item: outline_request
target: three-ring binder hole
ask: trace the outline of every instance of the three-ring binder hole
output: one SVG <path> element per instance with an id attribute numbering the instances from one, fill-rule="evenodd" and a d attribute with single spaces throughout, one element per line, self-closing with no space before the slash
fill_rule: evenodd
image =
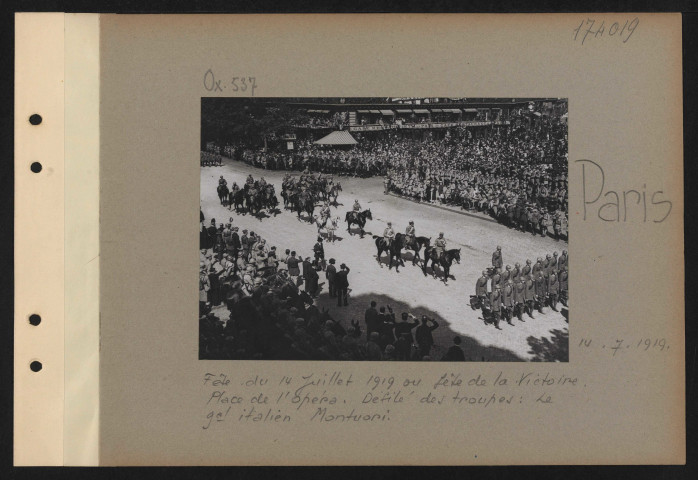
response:
<path id="1" fill-rule="evenodd" d="M 42 363 L 38 361 L 32 361 L 30 364 L 30 369 L 34 372 L 39 372 L 42 368 Z"/>
<path id="2" fill-rule="evenodd" d="M 42 169 L 42 167 L 41 163 L 37 162 L 33 162 L 30 167 L 31 171 L 35 173 L 39 173 Z"/>
<path id="3" fill-rule="evenodd" d="M 41 124 L 42 120 L 42 117 L 38 114 L 32 114 L 29 118 L 29 122 L 33 125 L 37 125 Z"/>
<path id="4" fill-rule="evenodd" d="M 38 326 L 41 322 L 41 318 L 40 315 L 36 314 L 33 314 L 29 316 L 29 323 L 34 326 Z"/>

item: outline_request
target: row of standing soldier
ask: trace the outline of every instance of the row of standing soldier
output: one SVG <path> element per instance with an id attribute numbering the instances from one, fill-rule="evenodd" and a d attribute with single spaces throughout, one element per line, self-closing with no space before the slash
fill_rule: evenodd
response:
<path id="1" fill-rule="evenodd" d="M 523 267 L 517 262 L 513 268 L 509 265 L 502 271 L 503 261 L 501 247 L 497 247 L 492 259 L 492 267 L 482 272 L 482 276 L 476 281 L 476 293 L 471 298 L 471 305 L 473 309 L 481 308 L 485 322 L 492 321 L 499 330 L 500 319 L 505 319 L 511 326 L 514 315 L 522 322 L 524 313 L 533 318 L 534 309 L 543 314 L 544 305 L 557 312 L 558 301 L 567 307 L 568 297 L 568 268 L 569 260 L 566 250 L 560 256 L 555 252 L 544 259 L 540 256 L 534 264 L 528 259 Z"/>

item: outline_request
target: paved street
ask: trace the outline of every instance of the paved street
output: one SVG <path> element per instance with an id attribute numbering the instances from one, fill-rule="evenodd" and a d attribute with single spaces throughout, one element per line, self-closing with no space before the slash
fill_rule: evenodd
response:
<path id="1" fill-rule="evenodd" d="M 350 268 L 350 306 L 336 308 L 336 300 L 328 296 L 324 273 L 320 272 L 322 291 L 317 301 L 319 308 L 329 309 L 333 317 L 347 327 L 352 319 L 358 319 L 365 331 L 364 312 L 371 300 L 376 300 L 379 306 L 390 304 L 398 317 L 402 311 L 434 317 L 441 326 L 434 333 L 436 345 L 431 357 L 439 359 L 451 344 L 453 335 L 461 335 L 466 358 L 475 361 L 568 360 L 567 334 L 568 330 L 567 309 L 557 313 L 546 307 L 544 316 L 535 312 L 535 320 L 524 316 L 525 324 L 513 319 L 514 327 L 502 321 L 500 332 L 491 325 L 485 325 L 479 311 L 473 311 L 469 305 L 469 296 L 474 293 L 475 282 L 482 270 L 491 265 L 491 255 L 497 245 L 501 245 L 505 265 L 530 259 L 535 263 L 537 257 L 567 249 L 567 243 L 516 231 L 478 216 L 463 215 L 446 209 L 416 203 L 390 195 L 383 195 L 382 178 L 363 179 L 347 177 L 334 177 L 344 187 L 338 198 L 339 207 L 332 207 L 332 215 L 342 219 L 357 198 L 364 209 L 372 209 L 373 221 L 367 222 L 365 239 L 348 235 L 344 221 L 337 231 L 338 239 L 334 244 L 325 242 L 325 258 L 335 258 L 338 266 L 345 262 Z M 233 224 L 259 234 L 282 253 L 286 249 L 296 250 L 303 257 L 311 255 L 317 235 L 316 227 L 307 222 L 299 222 L 294 212 L 284 210 L 281 195 L 281 180 L 285 172 L 260 170 L 225 158 L 222 167 L 205 167 L 201 169 L 201 204 L 206 224 L 214 217 L 217 223 L 225 223 L 233 216 Z M 398 273 L 376 262 L 376 249 L 371 234 L 381 235 L 387 221 L 391 221 L 396 232 L 404 232 L 409 220 L 414 220 L 418 236 L 432 237 L 432 242 L 442 230 L 450 248 L 461 248 L 461 263 L 452 265 L 451 274 L 456 277 L 445 284 L 439 279 L 424 276 L 420 267 L 411 265 L 411 253 L 403 253 L 405 264 Z M 250 172 L 256 180 L 261 176 L 275 185 L 282 213 L 261 220 L 248 215 L 240 215 L 220 205 L 216 192 L 219 176 L 223 175 L 229 186 L 236 181 L 241 186 Z"/>

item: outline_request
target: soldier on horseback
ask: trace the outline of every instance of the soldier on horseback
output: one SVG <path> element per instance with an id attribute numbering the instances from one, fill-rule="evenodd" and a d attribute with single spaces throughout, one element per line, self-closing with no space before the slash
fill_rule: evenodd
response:
<path id="1" fill-rule="evenodd" d="M 393 231 L 391 222 L 388 222 L 383 235 L 385 243 L 388 248 L 390 248 L 393 238 L 394 240 L 395 235 L 394 231 Z"/>
<path id="2" fill-rule="evenodd" d="M 406 246 L 410 246 L 414 245 L 415 237 L 415 232 L 414 221 L 410 220 L 409 223 L 408 227 L 406 229 L 406 234 L 405 244 Z"/>
<path id="3" fill-rule="evenodd" d="M 330 216 L 331 214 L 329 204 L 326 200 L 320 212 L 320 216 L 323 225 L 326 224 L 327 220 Z"/>
<path id="4" fill-rule="evenodd" d="M 357 219 L 358 219 L 358 215 L 361 210 L 361 206 L 359 203 L 358 199 L 355 199 L 354 205 L 353 206 L 353 210 L 354 218 Z"/>
<path id="5" fill-rule="evenodd" d="M 300 176 L 300 180 L 302 183 L 306 183 L 309 182 L 311 175 L 311 173 L 307 165 L 303 171 Z"/>
<path id="6" fill-rule="evenodd" d="M 446 241 L 444 237 L 444 233 L 440 232 L 438 237 L 435 241 L 434 245 L 435 249 L 436 257 L 437 260 L 441 260 L 443 254 L 446 250 Z"/>
<path id="7" fill-rule="evenodd" d="M 249 174 L 246 180 L 246 184 L 250 186 L 252 186 L 254 184 L 254 180 L 251 174 Z"/>
<path id="8" fill-rule="evenodd" d="M 222 185 L 227 186 L 227 182 L 224 178 L 222 174 L 219 179 L 219 185 Z"/>
<path id="9" fill-rule="evenodd" d="M 258 183 L 260 187 L 264 187 L 268 184 L 267 183 L 263 176 L 262 176 L 258 182 Z"/>

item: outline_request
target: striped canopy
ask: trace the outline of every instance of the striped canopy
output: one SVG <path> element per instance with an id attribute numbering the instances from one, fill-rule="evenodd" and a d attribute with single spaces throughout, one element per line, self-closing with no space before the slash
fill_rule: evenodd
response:
<path id="1" fill-rule="evenodd" d="M 358 143 L 348 131 L 334 131 L 326 136 L 314 142 L 314 144 L 323 145 L 354 145 Z"/>

